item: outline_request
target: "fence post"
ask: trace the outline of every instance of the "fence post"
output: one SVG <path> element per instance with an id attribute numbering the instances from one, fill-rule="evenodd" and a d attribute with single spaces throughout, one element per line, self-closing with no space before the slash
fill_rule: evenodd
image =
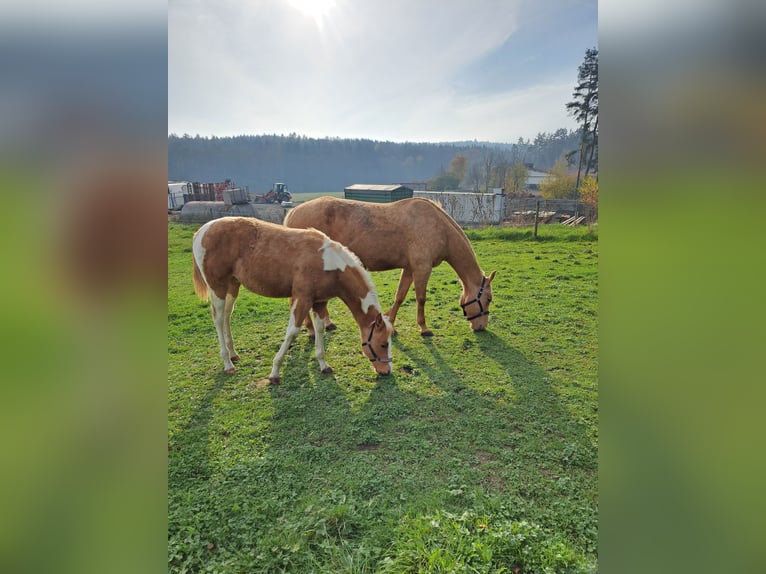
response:
<path id="1" fill-rule="evenodd" d="M 538 224 L 539 216 L 540 202 L 538 199 L 536 202 L 536 207 L 534 225 L 534 238 L 537 239 Z"/>

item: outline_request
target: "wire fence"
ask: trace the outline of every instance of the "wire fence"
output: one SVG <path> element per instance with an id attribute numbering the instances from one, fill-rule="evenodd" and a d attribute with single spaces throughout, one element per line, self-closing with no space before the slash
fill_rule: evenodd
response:
<path id="1" fill-rule="evenodd" d="M 562 223 L 574 217 L 583 217 L 580 223 L 592 223 L 598 220 L 598 210 L 590 204 L 575 200 L 567 199 L 548 199 L 540 197 L 514 198 L 506 197 L 504 222 L 513 225 L 533 225 L 537 216 L 538 223 Z"/>

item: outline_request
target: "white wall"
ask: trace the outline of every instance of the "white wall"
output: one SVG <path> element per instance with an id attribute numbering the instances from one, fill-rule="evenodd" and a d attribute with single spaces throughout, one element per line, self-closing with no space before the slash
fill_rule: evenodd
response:
<path id="1" fill-rule="evenodd" d="M 485 225 L 498 224 L 502 222 L 505 214 L 505 195 L 490 193 L 452 192 L 418 191 L 413 191 L 414 197 L 421 197 L 435 201 L 441 205 L 450 216 L 460 224 L 475 225 Z"/>

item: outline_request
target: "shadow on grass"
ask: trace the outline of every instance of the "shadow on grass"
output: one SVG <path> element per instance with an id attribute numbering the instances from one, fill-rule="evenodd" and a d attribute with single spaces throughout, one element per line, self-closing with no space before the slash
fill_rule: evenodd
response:
<path id="1" fill-rule="evenodd" d="M 425 340 L 423 345 L 410 345 L 398 340 L 395 345 L 412 369 L 412 385 L 417 385 L 419 379 L 436 386 L 441 392 L 432 397 L 422 397 L 409 403 L 414 409 L 407 417 L 423 417 L 427 421 L 418 439 L 426 443 L 428 453 L 444 453 L 445 458 L 456 463 L 454 468 L 470 468 L 462 475 L 479 482 L 487 491 L 506 492 L 511 490 L 522 496 L 539 495 L 539 487 L 568 474 L 595 472 L 597 456 L 581 423 L 570 415 L 566 405 L 551 386 L 548 373 L 508 345 L 490 331 L 474 334 L 475 344 L 466 351 L 465 362 L 495 362 L 504 378 L 487 387 L 457 371 L 445 360 L 437 340 Z M 379 387 L 371 396 L 369 409 L 374 409 L 374 400 L 392 401 L 392 391 Z"/>
<path id="2" fill-rule="evenodd" d="M 394 340 L 396 372 L 390 376 L 377 378 L 367 391 L 367 399 L 357 404 L 349 400 L 348 385 L 363 384 L 344 375 L 330 354 L 327 359 L 338 371 L 322 376 L 313 357 L 314 345 L 306 336 L 297 338 L 283 366 L 283 384 L 255 390 L 260 395 L 240 400 L 270 400 L 272 415 L 263 451 L 244 456 L 211 474 L 208 450 L 215 399 L 229 389 L 229 378 L 221 373 L 200 401 L 186 428 L 177 435 L 170 459 L 169 484 L 173 500 L 172 540 L 183 540 L 187 529 L 206 532 L 195 565 L 235 563 L 247 571 L 266 559 L 326 561 L 342 548 L 386 548 L 401 517 L 427 513 L 439 508 L 458 513 L 470 509 L 502 512 L 510 518 L 530 520 L 552 530 L 569 534 L 583 548 L 595 543 L 594 511 L 583 517 L 583 510 L 595 496 L 594 456 L 582 450 L 586 435 L 548 383 L 547 373 L 491 332 L 477 333 L 464 360 L 495 363 L 507 378 L 492 385 L 513 387 L 511 395 L 484 392 L 477 381 L 470 380 L 437 339 L 409 343 L 401 337 Z M 312 546 L 315 535 L 325 529 L 324 546 Z M 225 554 L 227 548 L 248 550 L 234 557 Z M 308 565 L 295 563 L 292 571 L 307 571 Z M 567 492 L 560 485 L 562 476 L 570 486 Z M 576 491 L 582 483 L 586 492 Z"/>
<path id="3" fill-rule="evenodd" d="M 232 401 L 252 400 L 252 394 L 260 388 L 270 387 L 267 381 L 271 365 L 270 361 L 258 367 L 257 371 L 262 371 L 262 377 L 253 379 L 255 369 L 251 363 L 254 354 L 243 352 L 237 366 L 237 373 L 229 375 L 220 370 L 213 377 L 203 396 L 197 401 L 193 412 L 186 423 L 173 437 L 168 449 L 168 485 L 169 489 L 186 484 L 190 480 L 208 480 L 213 472 L 212 468 L 221 466 L 220 460 L 210 460 L 221 456 L 221 454 L 210 454 L 211 443 L 215 437 L 214 420 L 222 416 L 220 407 L 216 410 L 215 403 L 222 395 L 229 394 Z M 316 361 L 310 361 L 313 357 L 313 343 L 306 338 L 294 342 L 282 367 L 282 374 L 289 373 L 287 378 L 295 380 L 305 380 L 310 377 L 309 364 L 316 366 Z M 272 386 L 274 393 L 279 394 L 280 385 Z"/>
<path id="4" fill-rule="evenodd" d="M 206 480 L 210 478 L 210 471 L 208 455 L 208 446 L 210 431 L 210 424 L 214 413 L 213 404 L 224 388 L 232 380 L 232 376 L 221 371 L 216 374 L 211 386 L 197 404 L 196 408 L 183 428 L 175 434 L 168 448 L 168 486 L 169 490 L 190 480 Z"/>

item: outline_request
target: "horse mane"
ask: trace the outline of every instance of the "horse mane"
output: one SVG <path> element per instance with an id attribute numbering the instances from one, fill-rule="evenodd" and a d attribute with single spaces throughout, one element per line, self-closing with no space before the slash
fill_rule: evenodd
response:
<path id="1" fill-rule="evenodd" d="M 308 231 L 316 233 L 323 238 L 323 243 L 319 250 L 323 252 L 323 257 L 325 260 L 325 271 L 337 269 L 343 272 L 346 267 L 357 269 L 368 288 L 368 291 L 377 297 L 376 288 L 369 273 L 358 256 L 343 244 L 333 240 L 324 233 L 314 228 L 308 228 Z"/>
<path id="2" fill-rule="evenodd" d="M 332 239 L 324 233 L 312 227 L 307 229 L 320 235 L 325 240 L 320 250 L 331 249 L 334 255 L 335 255 L 349 267 L 359 267 L 366 271 L 359 257 L 344 245 Z"/>
<path id="3" fill-rule="evenodd" d="M 470 242 L 462 227 L 448 214 L 441 204 L 437 202 L 432 200 L 427 200 L 432 202 L 441 212 L 452 227 L 457 231 L 459 235 L 463 237 L 470 246 Z"/>
<path id="4" fill-rule="evenodd" d="M 457 233 L 471 250 L 473 253 L 473 248 L 463 228 L 451 217 L 440 203 L 434 200 L 427 198 L 416 198 L 429 203 L 436 207 L 440 214 Z"/>
<path id="5" fill-rule="evenodd" d="M 478 260 L 476 259 L 475 252 L 468 237 L 462 227 L 456 222 L 454 218 L 450 216 L 444 208 L 439 202 L 426 198 L 418 198 L 430 203 L 436 207 L 440 213 L 440 214 L 455 231 L 457 235 L 467 249 L 469 253 L 471 253 L 478 266 Z M 462 277 L 458 274 L 462 286 L 465 291 L 466 285 Z M 482 274 L 481 268 L 479 267 Z"/>

